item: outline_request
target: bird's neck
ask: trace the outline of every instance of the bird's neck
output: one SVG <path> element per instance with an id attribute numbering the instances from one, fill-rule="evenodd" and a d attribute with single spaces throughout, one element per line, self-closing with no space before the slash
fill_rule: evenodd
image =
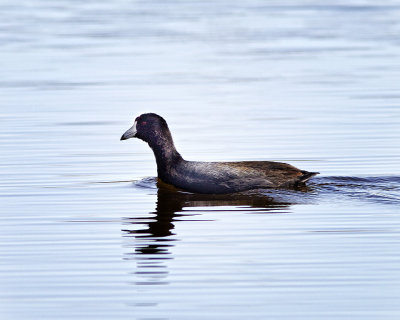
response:
<path id="1" fill-rule="evenodd" d="M 158 177 L 162 178 L 171 173 L 171 169 L 175 166 L 181 161 L 183 160 L 181 156 L 175 147 L 173 141 L 171 137 L 163 137 L 163 138 L 153 141 L 148 142 L 155 155 L 157 165 Z"/>

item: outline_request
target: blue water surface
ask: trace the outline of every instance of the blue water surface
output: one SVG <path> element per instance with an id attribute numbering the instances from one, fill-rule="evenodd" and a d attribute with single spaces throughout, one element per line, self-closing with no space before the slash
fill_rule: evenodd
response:
<path id="1" fill-rule="evenodd" d="M 400 92 L 400 4 L 396 1 L 335 1 L 328 3 L 312 0 L 288 1 L 90 1 L 2 0 L 0 6 L 0 319 L 281 319 L 400 319 Z M 287 162 L 305 170 L 322 172 L 303 190 L 259 190 L 232 195 L 212 196 L 191 194 L 157 187 L 155 159 L 147 145 L 140 140 L 118 141 L 137 115 L 151 111 L 162 115 L 168 122 L 178 149 L 185 159 L 207 161 L 266 160 Z"/>

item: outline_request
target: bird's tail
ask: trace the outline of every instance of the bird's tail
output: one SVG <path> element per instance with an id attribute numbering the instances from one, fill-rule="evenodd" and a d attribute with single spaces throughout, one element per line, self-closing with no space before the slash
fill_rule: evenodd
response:
<path id="1" fill-rule="evenodd" d="M 302 171 L 303 175 L 299 178 L 298 183 L 304 183 L 310 179 L 314 176 L 320 173 L 318 172 L 314 172 Z"/>

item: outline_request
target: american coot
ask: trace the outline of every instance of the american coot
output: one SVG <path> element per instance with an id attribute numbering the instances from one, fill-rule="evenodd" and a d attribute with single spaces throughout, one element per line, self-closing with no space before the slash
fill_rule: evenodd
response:
<path id="1" fill-rule="evenodd" d="M 247 190 L 259 188 L 289 188 L 301 185 L 318 173 L 300 170 L 288 164 L 278 162 L 260 161 L 226 162 L 209 162 L 187 161 L 183 159 L 176 149 L 174 145 L 171 133 L 165 120 L 159 115 L 152 113 L 147 113 L 141 115 L 135 119 L 133 126 L 122 135 L 121 140 L 124 140 L 135 137 L 147 142 L 153 151 L 156 159 L 157 164 L 158 178 L 166 183 L 187 191 L 198 193 L 216 194 L 237 192 Z"/>

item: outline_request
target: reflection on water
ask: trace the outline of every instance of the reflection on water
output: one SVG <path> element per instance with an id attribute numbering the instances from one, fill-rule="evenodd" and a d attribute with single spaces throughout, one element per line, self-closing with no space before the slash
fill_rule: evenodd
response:
<path id="1" fill-rule="evenodd" d="M 155 212 L 150 212 L 148 217 L 124 218 L 124 231 L 127 238 L 134 237 L 134 243 L 128 247 L 134 247 L 134 252 L 126 253 L 126 259 L 133 259 L 137 262 L 139 271 L 136 274 L 146 278 L 146 281 L 136 282 L 136 284 L 167 284 L 166 278 L 168 274 L 167 267 L 165 260 L 172 259 L 172 255 L 169 249 L 180 244 L 175 244 L 176 238 L 173 230 L 176 222 L 189 221 L 195 222 L 197 216 L 201 216 L 202 212 L 207 211 L 218 212 L 218 207 L 225 207 L 224 211 L 229 207 L 236 212 L 253 213 L 283 213 L 290 204 L 277 201 L 261 193 L 255 192 L 219 195 L 194 194 L 173 190 L 162 183 L 158 183 L 156 208 Z M 153 179 L 144 179 L 135 184 L 140 186 L 152 184 Z M 205 221 L 200 217 L 200 221 Z M 212 207 L 210 210 L 206 207 Z"/>

